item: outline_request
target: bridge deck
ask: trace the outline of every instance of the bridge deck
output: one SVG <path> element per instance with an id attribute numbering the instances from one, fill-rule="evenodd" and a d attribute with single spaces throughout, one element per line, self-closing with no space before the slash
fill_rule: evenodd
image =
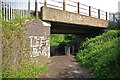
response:
<path id="1" fill-rule="evenodd" d="M 42 7 L 42 20 L 52 22 L 62 23 L 75 24 L 79 25 L 90 26 L 91 27 L 92 26 L 93 27 L 106 28 L 108 27 L 108 21 L 106 20 L 101 19 L 92 17 L 79 14 L 65 11 L 66 10 L 60 10 L 52 8 L 46 7 Z"/>

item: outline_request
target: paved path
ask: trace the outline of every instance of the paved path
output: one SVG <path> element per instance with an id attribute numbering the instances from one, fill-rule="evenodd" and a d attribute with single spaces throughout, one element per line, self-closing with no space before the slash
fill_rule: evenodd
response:
<path id="1" fill-rule="evenodd" d="M 49 66 L 47 67 L 49 67 L 48 71 L 47 71 L 40 76 L 40 78 L 90 78 L 90 74 L 88 70 L 85 70 L 81 68 L 81 66 L 77 63 L 79 62 L 76 62 L 75 56 L 71 55 L 72 56 L 67 56 L 63 55 L 65 56 L 57 56 L 51 57 L 50 61 L 51 65 L 50 63 Z"/>

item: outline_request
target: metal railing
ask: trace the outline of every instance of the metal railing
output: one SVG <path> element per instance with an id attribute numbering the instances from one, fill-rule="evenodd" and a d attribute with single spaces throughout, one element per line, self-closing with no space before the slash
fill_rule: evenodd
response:
<path id="1" fill-rule="evenodd" d="M 17 17 L 27 17 L 28 15 L 28 5 L 27 7 L 28 3 L 28 2 L 23 1 L 25 0 L 0 0 L 0 16 L 1 14 L 0 18 L 4 20 L 9 21 L 15 19 Z M 23 5 L 26 5 L 26 7 L 21 6 Z"/>
<path id="2" fill-rule="evenodd" d="M 120 12 L 116 12 L 118 13 L 109 13 L 109 20 L 112 21 L 116 22 L 120 22 Z"/>
<path id="3" fill-rule="evenodd" d="M 79 2 L 76 2 L 72 0 L 63 0 L 62 2 L 55 0 L 49 0 L 50 1 L 54 1 L 54 2 L 62 4 L 62 6 L 60 6 L 57 4 L 58 5 L 54 4 L 51 4 L 47 2 L 47 0 L 45 0 L 45 2 L 41 4 L 45 4 L 43 5 L 47 7 L 51 7 L 54 8 L 52 7 L 59 9 L 59 8 L 63 10 L 68 11 L 75 13 L 82 14 L 84 15 L 93 17 L 101 19 L 108 20 L 108 13 L 99 9 L 97 9 L 93 7 L 83 4 Z"/>
<path id="4" fill-rule="evenodd" d="M 30 12 L 31 10 L 36 12 L 38 12 L 34 10 L 38 9 L 36 10 L 40 11 L 40 8 L 43 6 L 54 8 L 62 10 L 71 12 L 84 15 L 97 18 L 101 19 L 108 20 L 108 13 L 99 9 L 97 9 L 93 7 L 83 4 L 82 3 L 71 0 L 37 0 L 38 1 L 38 5 L 36 7 L 35 3 L 36 4 L 35 2 L 36 0 L 30 1 L 32 0 L 0 0 L 0 10 L 2 13 L 0 15 L 1 15 L 0 17 L 5 20 L 8 21 L 13 19 L 19 16 L 20 17 L 25 17 L 30 16 Z M 39 8 L 36 8 L 37 7 Z"/>

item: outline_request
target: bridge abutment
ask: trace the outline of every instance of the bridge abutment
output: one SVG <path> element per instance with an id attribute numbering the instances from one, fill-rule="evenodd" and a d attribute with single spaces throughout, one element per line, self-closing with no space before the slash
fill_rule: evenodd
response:
<path id="1" fill-rule="evenodd" d="M 84 42 L 86 37 L 84 35 L 78 34 L 77 33 L 75 40 L 76 44 L 74 45 L 76 46 L 75 49 L 76 53 L 78 51 Z"/>
<path id="2" fill-rule="evenodd" d="M 29 44 L 30 46 L 32 51 L 31 52 L 31 57 L 45 56 L 49 58 L 50 56 L 50 30 L 51 24 L 47 22 L 45 22 L 41 20 L 34 20 L 30 22 L 29 21 L 29 25 L 28 23 L 25 28 L 26 32 L 27 36 L 28 34 Z"/>
<path id="3" fill-rule="evenodd" d="M 85 42 L 86 38 L 92 38 L 99 35 L 103 33 L 103 30 L 101 30 L 96 33 L 91 33 L 87 34 L 89 33 L 84 34 L 86 33 L 82 34 L 76 34 L 75 41 L 76 42 L 75 46 L 75 50 L 76 52 L 79 51 L 84 42 Z"/>

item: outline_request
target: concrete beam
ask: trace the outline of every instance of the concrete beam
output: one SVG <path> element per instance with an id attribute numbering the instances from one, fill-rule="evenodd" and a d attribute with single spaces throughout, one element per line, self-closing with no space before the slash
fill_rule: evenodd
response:
<path id="1" fill-rule="evenodd" d="M 70 12 L 68 12 L 64 10 L 65 11 L 61 10 L 55 9 L 54 8 L 42 7 L 42 20 L 47 21 L 48 21 L 52 22 L 50 21 L 55 22 L 68 23 L 72 24 L 83 25 L 96 27 L 100 27 L 107 28 L 108 26 L 108 21 L 106 20 L 95 18 L 88 16 L 83 15 Z"/>
<path id="2" fill-rule="evenodd" d="M 101 31 L 102 31 L 106 28 L 100 28 L 87 26 L 81 25 L 70 24 L 64 23 L 56 23 L 58 22 L 54 23 L 56 22 L 51 22 L 51 33 L 54 34 L 81 34 L 82 33 L 87 34 L 85 33 L 89 34 L 93 33 L 91 34 L 96 33 L 101 33 Z"/>

